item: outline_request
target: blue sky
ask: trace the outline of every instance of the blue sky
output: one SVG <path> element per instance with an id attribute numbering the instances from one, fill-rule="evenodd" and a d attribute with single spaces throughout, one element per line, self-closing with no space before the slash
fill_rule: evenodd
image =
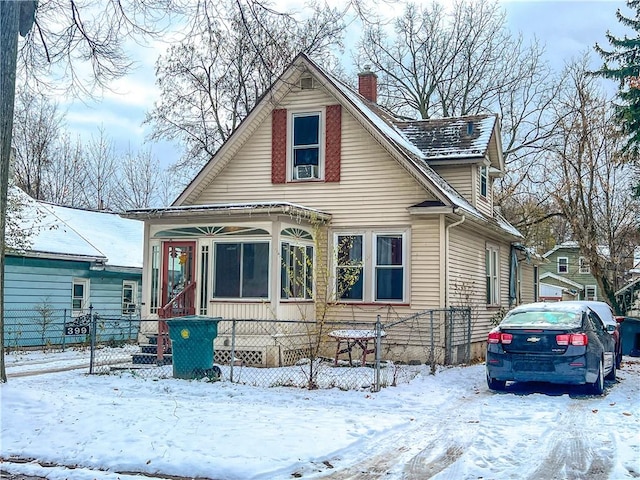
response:
<path id="1" fill-rule="evenodd" d="M 150 148 L 163 165 L 173 164 L 180 155 L 179 148 L 167 142 L 155 143 L 145 142 L 151 130 L 150 126 L 142 126 L 145 116 L 157 97 L 158 91 L 155 85 L 154 66 L 157 56 L 166 46 L 158 43 L 148 48 L 137 46 L 132 47 L 132 55 L 138 67 L 135 71 L 115 84 L 118 93 L 107 92 L 101 101 L 85 103 L 78 101 L 62 105 L 67 111 L 67 124 L 70 130 L 88 140 L 91 134 L 96 135 L 101 124 L 115 141 L 118 150 Z M 614 34 L 626 33 L 615 17 L 616 9 L 621 8 L 624 13 L 629 14 L 625 0 L 566 0 L 556 1 L 536 0 L 501 0 L 507 15 L 507 22 L 514 32 L 522 32 L 526 40 L 535 36 L 546 45 L 547 57 L 555 68 L 561 69 L 566 61 L 589 50 L 596 68 L 601 61 L 592 49 L 596 41 L 606 46 L 605 32 L 610 29 Z M 354 69 L 350 66 L 346 66 L 347 72 Z"/>

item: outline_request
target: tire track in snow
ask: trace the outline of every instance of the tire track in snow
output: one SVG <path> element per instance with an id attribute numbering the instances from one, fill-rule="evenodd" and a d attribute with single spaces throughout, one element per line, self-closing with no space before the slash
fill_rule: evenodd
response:
<path id="1" fill-rule="evenodd" d="M 317 478 L 333 480 L 369 480 L 378 479 L 391 473 L 407 480 L 424 480 L 450 467 L 464 452 L 466 445 L 460 441 L 462 429 L 466 432 L 468 437 L 469 425 L 478 421 L 474 418 L 475 408 L 470 408 L 473 404 L 466 397 L 459 400 L 447 403 L 445 410 L 441 405 L 434 414 L 425 412 L 425 420 L 419 420 L 405 428 L 397 429 L 385 435 L 380 435 L 365 444 L 358 452 L 358 457 L 345 468 L 338 467 L 346 458 L 338 458 L 330 461 L 335 470 Z"/>
<path id="2" fill-rule="evenodd" d="M 581 480 L 587 478 L 591 480 L 607 480 L 614 465 L 612 452 L 608 455 L 600 453 L 592 448 L 594 437 L 602 434 L 601 427 L 590 428 L 590 422 L 585 421 L 592 412 L 586 411 L 581 404 L 576 402 L 571 404 L 567 410 L 558 415 L 558 428 L 554 429 L 546 443 L 547 449 L 542 454 L 539 466 L 528 476 L 528 480 L 552 480 L 556 479 L 569 480 Z M 610 436 L 610 445 L 614 444 L 614 439 Z"/>

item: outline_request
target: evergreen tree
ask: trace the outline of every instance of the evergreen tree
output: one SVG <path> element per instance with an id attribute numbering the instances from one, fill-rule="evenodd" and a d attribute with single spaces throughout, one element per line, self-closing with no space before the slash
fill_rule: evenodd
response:
<path id="1" fill-rule="evenodd" d="M 636 12 L 634 17 L 626 16 L 621 13 L 620 8 L 616 12 L 616 17 L 620 23 L 632 29 L 636 32 L 635 36 L 619 38 L 607 32 L 606 37 L 611 49 L 605 49 L 596 44 L 594 49 L 604 59 L 604 65 L 598 70 L 594 74 L 610 79 L 618 81 L 618 91 L 617 95 L 621 102 L 617 106 L 617 118 L 620 123 L 621 131 L 628 138 L 623 151 L 630 154 L 638 161 L 637 157 L 640 150 L 640 0 L 627 0 L 627 7 Z"/>

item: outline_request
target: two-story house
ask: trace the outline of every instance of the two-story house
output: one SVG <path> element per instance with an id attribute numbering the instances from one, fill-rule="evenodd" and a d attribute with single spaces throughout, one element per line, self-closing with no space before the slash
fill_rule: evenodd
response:
<path id="1" fill-rule="evenodd" d="M 541 256 L 547 261 L 540 268 L 540 299 L 548 301 L 573 300 L 601 300 L 601 296 L 597 286 L 596 280 L 591 273 L 589 262 L 587 258 L 581 254 L 578 242 L 570 241 L 558 245 Z M 600 254 L 605 255 L 605 250 L 601 247 Z"/>
<path id="2" fill-rule="evenodd" d="M 371 70 L 360 74 L 357 92 L 302 54 L 297 57 L 224 144 L 168 208 L 130 210 L 126 216 L 145 221 L 143 315 L 165 317 L 185 312 L 229 319 L 317 319 L 321 308 L 327 319 L 348 319 L 371 323 L 381 314 L 383 323 L 430 309 L 465 306 L 474 308 L 472 337 L 474 357 L 479 357 L 493 318 L 511 305 L 536 299 L 538 268 L 521 245 L 522 235 L 493 209 L 493 180 L 504 173 L 499 117 L 491 114 L 454 118 L 408 121 L 377 106 L 377 77 Z M 405 337 L 395 359 L 408 361 L 422 350 L 418 344 L 412 354 Z M 400 342 L 399 335 L 387 331 L 386 345 Z M 174 309 L 179 291 L 186 309 L 179 313 Z M 228 347 L 217 343 L 215 349 Z"/>

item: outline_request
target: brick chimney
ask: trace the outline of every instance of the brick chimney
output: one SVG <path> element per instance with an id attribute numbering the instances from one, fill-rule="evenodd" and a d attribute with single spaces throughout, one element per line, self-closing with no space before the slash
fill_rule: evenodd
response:
<path id="1" fill-rule="evenodd" d="M 364 71 L 358 74 L 358 89 L 360 94 L 367 99 L 372 102 L 377 103 L 377 77 L 375 73 L 371 71 L 369 65 L 364 65 Z"/>

